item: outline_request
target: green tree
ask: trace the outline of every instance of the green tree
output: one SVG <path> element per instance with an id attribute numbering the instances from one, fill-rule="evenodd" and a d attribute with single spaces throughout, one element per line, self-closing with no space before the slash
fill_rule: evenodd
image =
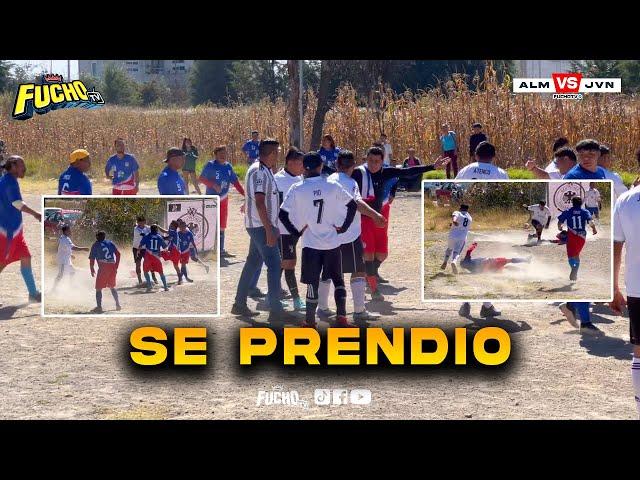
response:
<path id="1" fill-rule="evenodd" d="M 102 87 L 104 91 L 101 92 L 106 102 L 118 105 L 135 105 L 139 104 L 139 91 L 138 86 L 135 81 L 128 76 L 123 69 L 112 63 L 108 63 L 105 68 L 102 80 Z"/>
<path id="2" fill-rule="evenodd" d="M 636 93 L 640 92 L 640 60 L 624 60 L 620 62 L 620 76 L 622 80 L 622 89 L 624 93 Z"/>
<path id="3" fill-rule="evenodd" d="M 229 84 L 232 77 L 231 73 L 232 61 L 228 60 L 195 60 L 190 76 L 190 85 L 191 101 L 193 105 L 201 104 L 209 101 L 215 104 L 228 104 L 229 96 Z"/>
<path id="4" fill-rule="evenodd" d="M 13 87 L 14 82 L 11 73 L 12 63 L 6 60 L 0 60 L 0 92 L 3 92 L 9 90 Z"/>
<path id="5" fill-rule="evenodd" d="M 140 86 L 140 96 L 142 106 L 161 105 L 165 105 L 170 103 L 171 91 L 164 81 L 154 79 L 144 83 Z"/>
<path id="6" fill-rule="evenodd" d="M 571 66 L 574 71 L 582 73 L 585 77 L 599 78 L 620 77 L 621 71 L 621 61 L 617 60 L 582 60 L 580 61 L 572 61 Z"/>
<path id="7" fill-rule="evenodd" d="M 233 62 L 231 68 L 231 75 L 230 90 L 234 99 L 247 102 L 253 102 L 268 98 L 273 101 L 280 97 L 285 97 L 287 90 L 288 77 L 285 65 L 274 60 L 244 60 Z"/>
<path id="8" fill-rule="evenodd" d="M 103 83 L 100 78 L 91 75 L 84 72 L 80 74 L 79 78 L 88 89 L 94 89 L 102 93 L 103 93 Z"/>

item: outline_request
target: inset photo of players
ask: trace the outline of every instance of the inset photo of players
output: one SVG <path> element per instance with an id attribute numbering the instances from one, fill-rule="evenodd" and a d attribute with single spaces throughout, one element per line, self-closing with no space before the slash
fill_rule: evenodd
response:
<path id="1" fill-rule="evenodd" d="M 219 315 L 219 196 L 170 197 L 166 196 L 43 196 L 42 242 L 43 316 L 108 315 L 128 317 L 215 316 Z"/>
<path id="2" fill-rule="evenodd" d="M 612 240 L 611 227 L 612 181 L 495 181 L 423 182 L 423 261 L 424 301 L 460 299 L 498 299 L 565 302 L 571 300 L 612 301 Z"/>

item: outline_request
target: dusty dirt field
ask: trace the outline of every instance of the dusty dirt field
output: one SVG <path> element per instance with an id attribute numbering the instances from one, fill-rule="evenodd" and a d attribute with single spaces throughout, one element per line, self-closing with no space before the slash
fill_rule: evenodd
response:
<path id="1" fill-rule="evenodd" d="M 472 258 L 491 257 L 531 257 L 531 263 L 508 264 L 500 272 L 486 273 L 471 273 L 460 267 L 458 276 L 453 274 L 449 265 L 444 271 L 440 269 L 447 246 L 448 233 L 425 232 L 425 299 L 466 299 L 475 298 L 498 299 L 545 299 L 549 300 L 576 299 L 611 300 L 611 227 L 603 223 L 598 226 L 598 232 L 594 237 L 589 230 L 586 244 L 580 255 L 581 260 L 578 281 L 573 284 L 569 279 L 570 268 L 568 264 L 565 247 L 550 242 L 557 232 L 555 224 L 543 231 L 542 243 L 527 245 L 526 238 L 528 231 L 523 230 L 470 231 L 463 253 L 475 240 L 479 245 L 472 254 Z"/>
<path id="2" fill-rule="evenodd" d="M 169 320 L 108 318 L 39 318 L 39 306 L 3 308 L 0 324 L 0 393 L 2 418 L 41 418 L 102 419 L 106 418 L 229 419 L 303 418 L 308 419 L 366 418 L 479 419 L 636 419 L 630 373 L 631 348 L 628 342 L 628 319 L 611 316 L 598 306 L 593 319 L 607 335 L 600 338 L 582 337 L 566 323 L 556 307 L 543 304 L 497 303 L 504 316 L 489 322 L 478 318 L 479 304 L 472 307 L 473 320 L 458 317 L 459 302 L 432 304 L 420 303 L 420 194 L 400 194 L 391 211 L 391 255 L 380 271 L 392 283 L 382 288 L 388 301 L 368 307 L 385 315 L 379 324 L 385 327 L 437 326 L 449 328 L 464 327 L 474 330 L 489 324 L 503 327 L 512 335 L 513 351 L 508 367 L 500 370 L 448 369 L 375 369 L 287 370 L 273 366 L 239 370 L 237 342 L 238 328 L 247 324 L 228 314 L 248 243 L 238 212 L 240 197 L 232 192 L 227 240 L 228 250 L 239 255 L 230 266 L 222 268 L 222 318 Z M 147 324 L 181 326 L 208 325 L 213 357 L 211 367 L 198 372 L 138 371 L 127 364 L 127 338 L 133 327 Z M 369 388 L 373 397 L 371 405 L 316 406 L 313 402 L 314 388 Z M 292 406 L 256 406 L 257 392 L 275 387 L 297 391 L 309 404 L 308 409 Z M 0 293 L 5 304 L 14 305 L 24 301 L 26 295 L 16 264 L 3 271 Z M 26 232 L 33 253 L 39 250 L 38 225 L 27 217 Z M 416 218 L 411 229 L 399 219 Z M 39 258 L 34 257 L 39 285 Z M 266 279 L 264 274 L 259 285 L 265 290 Z M 266 322 L 265 311 L 256 321 Z M 26 198 L 35 205 L 35 195 Z"/>

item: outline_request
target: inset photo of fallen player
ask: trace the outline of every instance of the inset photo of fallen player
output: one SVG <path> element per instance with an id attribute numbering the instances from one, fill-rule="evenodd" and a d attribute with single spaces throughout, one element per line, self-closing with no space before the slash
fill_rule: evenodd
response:
<path id="1" fill-rule="evenodd" d="M 611 223 L 612 181 L 471 181 L 448 182 L 423 181 L 423 301 L 506 299 L 528 301 L 559 301 L 578 300 L 604 302 L 612 299 L 612 244 Z"/>
<path id="2" fill-rule="evenodd" d="M 216 316 L 219 312 L 219 226 L 218 196 L 169 197 L 165 196 L 43 196 L 42 246 L 43 316 L 108 315 L 140 317 Z"/>

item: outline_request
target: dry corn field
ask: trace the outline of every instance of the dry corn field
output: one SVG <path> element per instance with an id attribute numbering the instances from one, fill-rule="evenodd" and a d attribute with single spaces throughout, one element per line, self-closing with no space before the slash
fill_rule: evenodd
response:
<path id="1" fill-rule="evenodd" d="M 560 101 L 534 94 L 512 94 L 508 85 L 493 81 L 485 82 L 477 92 L 469 91 L 464 83 L 454 79 L 438 91 L 397 94 L 385 90 L 366 99 L 359 99 L 352 88 L 345 86 L 339 90 L 333 107 L 326 117 L 324 131 L 333 135 L 339 147 L 352 149 L 360 157 L 383 130 L 389 137 L 397 159 L 403 158 L 407 148 L 414 145 L 420 158 L 433 159 L 439 155 L 438 127 L 447 121 L 458 134 L 463 165 L 468 161 L 467 148 L 471 123 L 479 121 L 498 151 L 497 163 L 503 167 L 522 167 L 525 158 L 538 158 L 541 163 L 549 160 L 553 138 L 566 135 L 572 143 L 590 136 L 611 146 L 617 170 L 636 171 L 635 151 L 640 147 L 640 96 L 588 94 L 583 101 Z M 251 129 L 258 129 L 264 137 L 274 137 L 286 144 L 289 130 L 286 102 L 281 100 L 231 108 L 204 106 L 185 109 L 147 109 L 109 106 L 94 110 L 73 109 L 56 111 L 24 121 L 10 120 L 12 98 L 6 97 L 0 101 L 0 136 L 7 144 L 8 152 L 21 154 L 27 161 L 31 176 L 44 179 L 57 177 L 72 150 L 82 147 L 91 151 L 95 163 L 94 172 L 103 167 L 107 157 L 112 154 L 113 141 L 118 135 L 126 138 L 128 150 L 136 155 L 141 164 L 143 177 L 150 178 L 159 170 L 159 162 L 169 146 L 180 146 L 183 136 L 189 136 L 200 150 L 202 157 L 210 158 L 214 145 L 228 144 L 232 163 L 245 163 L 241 148 Z M 308 145 L 317 102 L 311 91 L 308 95 L 304 122 L 305 138 Z"/>

